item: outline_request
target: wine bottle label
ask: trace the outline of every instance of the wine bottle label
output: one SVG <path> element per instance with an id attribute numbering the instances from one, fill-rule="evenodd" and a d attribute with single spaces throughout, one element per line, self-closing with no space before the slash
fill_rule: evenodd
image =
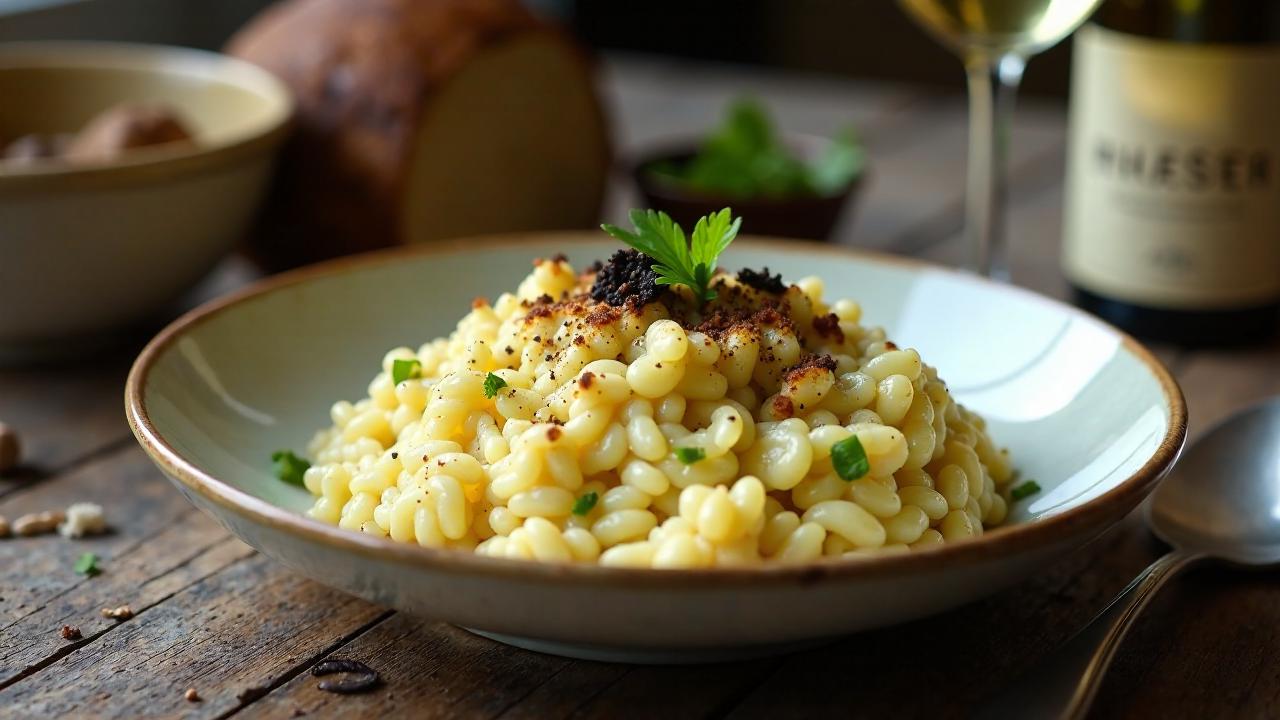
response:
<path id="1" fill-rule="evenodd" d="M 1073 71 L 1064 232 L 1064 265 L 1067 276 L 1079 286 L 1103 296 L 1136 304 L 1174 309 L 1221 309 L 1261 304 L 1280 298 L 1280 46 L 1192 45 L 1134 36 L 1088 25 L 1077 33 Z"/>

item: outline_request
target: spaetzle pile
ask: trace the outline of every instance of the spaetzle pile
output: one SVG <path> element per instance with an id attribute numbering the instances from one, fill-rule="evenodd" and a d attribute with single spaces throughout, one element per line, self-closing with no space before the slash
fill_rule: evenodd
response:
<path id="1" fill-rule="evenodd" d="M 945 384 L 914 350 L 897 348 L 881 329 L 862 326 L 859 305 L 848 300 L 824 302 L 822 281 L 810 277 L 788 285 L 766 271 L 712 276 L 715 299 L 701 305 L 685 287 L 653 285 L 644 257 L 622 250 L 607 264 L 579 274 L 562 258 L 539 260 L 515 293 L 476 302 L 449 337 L 388 352 L 364 399 L 332 406 L 333 426 L 318 433 L 308 449 L 314 463 L 302 480 L 316 498 L 311 516 L 341 527 L 431 547 L 454 548 L 499 557 L 640 567 L 677 568 L 805 562 L 824 556 L 918 548 L 974 536 L 1005 518 L 1011 472 L 1007 453 L 993 446 L 982 419 L 953 401 Z"/>

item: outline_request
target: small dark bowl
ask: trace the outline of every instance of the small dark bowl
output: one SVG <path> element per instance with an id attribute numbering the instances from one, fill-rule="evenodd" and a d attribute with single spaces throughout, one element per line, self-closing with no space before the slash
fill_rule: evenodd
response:
<path id="1" fill-rule="evenodd" d="M 744 218 L 743 231 L 750 234 L 820 240 L 829 240 L 842 212 L 861 188 L 867 173 L 865 166 L 839 193 L 827 195 L 812 195 L 740 197 L 724 194 L 695 191 L 652 172 L 650 168 L 659 163 L 683 164 L 695 157 L 699 143 L 690 141 L 672 144 L 641 155 L 632 166 L 632 175 L 648 208 L 664 211 L 689 232 L 700 217 L 727 207 L 733 208 L 734 214 Z M 830 140 L 816 136 L 789 134 L 785 136 L 786 144 L 805 161 L 810 161 L 823 151 Z"/>

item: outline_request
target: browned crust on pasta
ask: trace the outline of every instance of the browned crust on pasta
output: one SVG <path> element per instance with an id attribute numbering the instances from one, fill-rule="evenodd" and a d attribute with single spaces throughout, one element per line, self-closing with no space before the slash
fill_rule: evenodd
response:
<path id="1" fill-rule="evenodd" d="M 812 326 L 819 336 L 831 339 L 838 344 L 842 344 L 845 339 L 844 334 L 839 325 L 839 318 L 833 312 L 828 314 L 817 316 L 812 320 Z"/>
<path id="2" fill-rule="evenodd" d="M 819 376 L 825 373 L 834 373 L 837 367 L 836 362 L 830 355 L 823 354 L 821 355 L 811 353 L 804 356 L 796 363 L 783 371 L 783 382 L 793 390 L 799 385 L 804 382 L 806 378 Z"/>
<path id="3" fill-rule="evenodd" d="M 772 401 L 772 405 L 773 415 L 778 418 L 787 419 L 794 417 L 795 413 L 794 404 L 790 398 L 780 395 L 775 395 Z"/>

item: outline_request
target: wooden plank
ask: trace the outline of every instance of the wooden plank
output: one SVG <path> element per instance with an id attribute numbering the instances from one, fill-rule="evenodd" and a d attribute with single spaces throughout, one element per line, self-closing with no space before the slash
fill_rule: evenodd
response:
<path id="1" fill-rule="evenodd" d="M 1235 411 L 1271 396 L 1280 395 L 1280 341 L 1273 341 L 1266 346 L 1252 348 L 1205 350 L 1192 353 L 1185 368 L 1179 375 L 1179 382 L 1188 401 L 1192 437 Z"/>
<path id="2" fill-rule="evenodd" d="M 101 609 L 128 605 L 135 615 L 141 615 L 187 586 L 253 554 L 253 550 L 228 534 L 226 530 L 193 508 L 163 531 L 149 539 L 133 552 L 112 562 L 109 570 L 38 606 L 36 610 L 3 628 L 0 640 L 0 690 L 120 626 L 119 621 L 102 617 Z M 69 644 L 58 631 L 65 625 L 77 627 L 85 640 Z"/>
<path id="3" fill-rule="evenodd" d="M 88 579 L 72 570 L 76 559 L 84 552 L 96 553 L 106 574 L 114 571 L 117 564 L 183 518 L 189 518 L 192 509 L 185 499 L 163 478 L 139 448 L 132 446 L 95 460 L 72 471 L 0 499 L 0 513 L 12 521 L 26 513 L 64 509 L 75 502 L 87 501 L 102 505 L 111 533 L 72 541 L 55 535 L 0 540 L 0 623 L 7 625 L 27 616 L 61 596 L 102 578 Z"/>
<path id="4" fill-rule="evenodd" d="M 588 697 L 587 701 L 573 713 L 572 717 L 609 719 L 616 718 L 698 718 L 718 716 L 735 704 L 778 667 L 781 661 L 773 657 L 754 661 L 709 665 L 677 666 L 647 666 L 635 667 L 597 694 Z M 533 708 L 530 717 L 542 708 Z"/>
<path id="5" fill-rule="evenodd" d="M 1274 717 L 1280 696 L 1280 579 L 1273 573 L 1248 573 L 1223 567 L 1205 568 L 1177 581 L 1163 591 L 1126 640 L 1113 668 L 1108 674 L 1099 697 L 1100 717 L 1256 718 Z"/>
<path id="6" fill-rule="evenodd" d="M 926 620 L 861 634 L 824 648 L 787 657 L 777 671 L 728 713 L 733 718 L 777 718 L 806 717 L 835 708 L 857 708 L 858 716 L 873 717 L 900 715 L 908 707 L 910 716 L 961 717 L 1084 624 L 1158 553 L 1137 513 L 1082 551 L 1075 553 L 1029 581 L 993 597 Z"/>
<path id="7" fill-rule="evenodd" d="M 304 672 L 243 711 L 240 718 L 283 717 L 299 709 L 309 715 L 340 715 L 358 717 L 392 717 L 408 714 L 436 718 L 494 717 L 507 710 L 527 703 L 529 694 L 574 663 L 562 658 L 510 648 L 443 623 L 398 614 L 333 652 L 328 657 L 358 660 L 377 670 L 384 684 L 378 690 L 361 695 L 343 696 L 317 690 L 317 679 Z M 536 705 L 540 713 L 550 708 Z"/>
<path id="8" fill-rule="evenodd" d="M 634 669 L 630 666 L 615 664 L 580 661 L 571 661 L 522 700 L 509 708 L 499 716 L 505 720 L 540 720 L 546 717 L 566 717 L 586 705 Z"/>
<path id="9" fill-rule="evenodd" d="M 35 480 L 55 473 L 94 453 L 123 445 L 130 435 L 123 414 L 122 389 L 134 351 L 106 353 L 80 365 L 51 368 L 0 370 L 0 419 L 17 432 L 22 448 L 22 467 L 0 478 L 0 497 L 21 489 Z"/>
<path id="10" fill-rule="evenodd" d="M 378 691 L 356 696 L 337 696 L 317 690 L 317 680 L 305 672 L 240 713 L 241 718 L 284 717 L 298 709 L 309 715 L 343 714 L 359 717 L 385 717 L 410 712 L 434 718 L 498 717 L 507 718 L 579 717 L 703 717 L 742 694 L 772 669 L 776 659 L 724 665 L 676 667 L 642 667 L 569 660 L 508 647 L 438 622 L 397 615 L 331 653 L 330 657 L 359 660 L 378 670 L 385 684 Z"/>
<path id="11" fill-rule="evenodd" d="M 208 719 L 232 713 L 308 668 L 316 658 L 387 616 L 386 610 L 311 582 L 286 571 L 259 555 L 232 565 L 180 591 L 130 622 L 124 623 L 3 692 L 0 703 L 34 717 L 148 717 L 181 715 Z M 182 697 L 187 688 L 196 688 L 203 700 L 192 704 Z"/>

